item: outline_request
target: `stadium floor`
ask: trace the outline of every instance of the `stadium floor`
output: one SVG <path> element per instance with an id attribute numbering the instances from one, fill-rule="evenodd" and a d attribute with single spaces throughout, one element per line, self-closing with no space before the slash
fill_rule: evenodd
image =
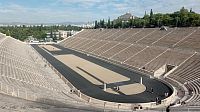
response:
<path id="1" fill-rule="evenodd" d="M 43 49 L 41 48 L 37 45 L 32 45 L 32 47 L 42 55 L 48 61 L 67 79 L 78 89 L 83 93 L 94 98 L 95 98 L 108 101 L 124 103 L 143 103 L 155 101 L 156 97 L 160 97 L 158 98 L 163 99 L 165 98 L 164 94 L 167 92 L 170 96 L 172 93 L 172 88 L 165 84 L 160 81 L 153 79 L 151 79 L 148 77 L 139 73 L 126 69 L 99 59 L 80 53 L 70 49 L 68 49 L 58 45 L 51 45 L 61 50 L 57 51 L 50 51 L 47 49 Z M 64 55 L 67 54 L 72 54 L 74 55 L 82 58 L 96 64 L 113 71 L 118 73 L 131 79 L 128 81 L 121 82 L 118 84 L 122 85 L 126 85 L 129 84 L 138 83 L 140 82 L 140 78 L 143 77 L 143 83 L 146 87 L 146 89 L 144 92 L 134 95 L 114 94 L 109 93 L 104 91 L 98 86 L 93 84 L 66 65 L 55 58 L 53 55 Z M 116 85 L 111 83 L 112 84 L 108 84 L 108 88 Z M 45 51 L 46 50 L 51 53 L 52 54 L 50 54 Z M 151 92 L 151 88 L 153 88 L 153 93 Z"/>

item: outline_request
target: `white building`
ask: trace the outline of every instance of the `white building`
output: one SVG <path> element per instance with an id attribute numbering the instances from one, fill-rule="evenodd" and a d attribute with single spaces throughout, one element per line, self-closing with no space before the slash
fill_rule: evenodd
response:
<path id="1" fill-rule="evenodd" d="M 58 30 L 58 32 L 51 32 L 53 33 L 50 32 L 46 33 L 46 37 L 49 38 L 53 38 L 57 40 L 59 40 L 64 39 L 77 33 L 79 32 L 77 31 L 72 31 L 74 30 L 70 31 Z"/>

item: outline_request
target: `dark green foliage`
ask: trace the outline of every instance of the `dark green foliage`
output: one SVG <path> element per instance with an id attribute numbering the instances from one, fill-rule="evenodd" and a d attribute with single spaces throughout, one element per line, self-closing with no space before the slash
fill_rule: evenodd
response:
<path id="1" fill-rule="evenodd" d="M 94 27 L 95 29 L 99 27 L 98 24 L 97 20 L 96 22 L 95 20 L 95 26 Z"/>
<path id="2" fill-rule="evenodd" d="M 104 19 L 102 20 L 100 20 L 100 26 L 101 28 L 105 28 L 105 24 Z"/>
<path id="3" fill-rule="evenodd" d="M 29 37 L 27 36 L 33 36 L 33 37 L 38 39 L 42 39 L 46 38 L 46 33 L 49 32 L 51 33 L 50 37 L 54 37 L 53 32 L 60 30 L 69 30 L 67 31 L 71 30 L 80 31 L 81 29 L 80 27 L 68 25 L 68 26 L 42 26 L 44 25 L 37 26 L 27 27 L 24 25 L 22 26 L 12 26 L 4 27 L 0 27 L 0 32 L 4 33 L 9 36 L 11 36 L 15 38 L 23 41 L 27 38 Z"/>
<path id="4" fill-rule="evenodd" d="M 124 21 L 119 19 L 119 18 L 114 20 L 110 22 L 109 23 L 110 19 L 106 24 L 104 21 L 100 20 L 100 22 L 96 21 L 98 24 L 98 26 L 94 28 L 105 28 L 106 25 L 108 29 L 109 28 L 126 28 L 139 27 L 137 28 L 146 27 L 160 27 L 164 25 L 164 26 L 177 27 L 191 27 L 200 26 L 200 14 L 196 13 L 190 9 L 189 11 L 183 7 L 180 10 L 173 13 L 168 14 L 170 13 L 164 14 L 160 13 L 154 14 L 152 8 L 149 15 L 145 13 L 144 17 L 140 18 L 131 19 L 128 21 Z M 109 27 L 110 26 L 112 27 Z"/>
<path id="5" fill-rule="evenodd" d="M 107 28 L 111 28 L 111 22 L 109 17 L 107 24 Z"/>
<path id="6" fill-rule="evenodd" d="M 150 25 L 153 25 L 154 23 L 154 19 L 155 19 L 153 14 L 153 10 L 151 8 L 149 20 Z"/>

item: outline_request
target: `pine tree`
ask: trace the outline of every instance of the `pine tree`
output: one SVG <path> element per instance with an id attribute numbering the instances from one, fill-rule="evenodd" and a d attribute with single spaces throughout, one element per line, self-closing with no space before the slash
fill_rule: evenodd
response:
<path id="1" fill-rule="evenodd" d="M 53 33 L 52 28 L 51 26 L 50 37 L 51 38 L 53 38 Z"/>
<path id="2" fill-rule="evenodd" d="M 193 12 L 191 7 L 190 9 L 190 13 L 192 13 Z"/>
<path id="3" fill-rule="evenodd" d="M 95 27 L 93 28 L 97 29 L 98 27 L 98 23 L 96 19 L 95 23 Z"/>
<path id="4" fill-rule="evenodd" d="M 107 27 L 110 28 L 111 27 L 110 16 L 108 20 Z"/>
<path id="5" fill-rule="evenodd" d="M 111 28 L 114 28 L 114 21 L 111 21 Z"/>
<path id="6" fill-rule="evenodd" d="M 105 22 L 103 18 L 102 23 L 102 28 L 105 28 Z"/>
<path id="7" fill-rule="evenodd" d="M 153 23 L 153 10 L 151 8 L 150 15 L 150 25 L 154 24 Z"/>

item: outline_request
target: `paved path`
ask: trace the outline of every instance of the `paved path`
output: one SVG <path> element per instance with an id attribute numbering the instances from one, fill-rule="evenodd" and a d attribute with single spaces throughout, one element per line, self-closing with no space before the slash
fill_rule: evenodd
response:
<path id="1" fill-rule="evenodd" d="M 164 93 L 168 92 L 170 96 L 172 92 L 172 91 L 168 86 L 161 82 L 157 80 L 151 79 L 148 77 L 144 75 L 142 75 L 136 72 L 128 70 L 124 68 L 109 63 L 93 57 L 88 56 L 84 54 L 62 47 L 58 45 L 52 45 L 55 47 L 62 50 L 56 51 L 49 51 L 51 54 L 56 55 L 61 55 L 72 54 L 74 55 L 82 58 L 96 64 L 108 69 L 125 76 L 126 77 L 130 78 L 130 80 L 118 83 L 119 86 L 121 86 L 129 84 L 139 83 L 140 81 L 140 77 L 143 77 L 143 83 L 146 87 L 146 88 L 145 92 L 138 94 L 135 95 L 113 94 L 105 92 L 100 88 L 101 86 L 94 85 L 94 84 L 90 82 L 86 79 L 70 68 L 63 63 L 58 60 L 53 56 L 48 53 L 47 52 L 36 45 L 32 45 L 35 49 L 53 65 L 61 74 L 65 77 L 77 88 L 82 92 L 92 97 L 103 100 L 116 102 L 127 103 L 144 103 L 148 102 L 155 101 L 156 97 L 158 97 L 161 99 L 165 98 L 164 97 Z M 117 84 L 109 84 L 108 87 L 112 87 L 116 85 Z M 152 87 L 153 89 L 153 93 L 150 92 Z"/>

